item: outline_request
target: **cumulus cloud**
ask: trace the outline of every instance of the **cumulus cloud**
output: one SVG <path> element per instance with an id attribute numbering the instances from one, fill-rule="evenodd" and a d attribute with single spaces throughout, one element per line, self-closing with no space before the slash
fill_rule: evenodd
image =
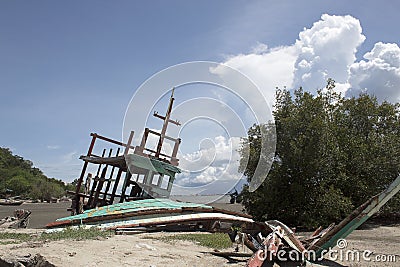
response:
<path id="1" fill-rule="evenodd" d="M 297 56 L 297 50 L 295 46 L 284 46 L 266 50 L 259 47 L 260 48 L 255 48 L 256 52 L 248 54 L 242 54 L 230 57 L 224 64 L 225 64 L 240 71 L 249 77 L 259 88 L 267 101 L 270 105 L 273 103 L 275 96 L 275 88 L 278 87 L 288 86 L 288 87 L 292 86 L 294 71 L 294 66 Z"/>
<path id="2" fill-rule="evenodd" d="M 303 86 L 309 90 L 313 91 L 324 86 L 328 77 L 333 77 L 337 83 L 346 83 L 348 76 L 348 70 L 350 66 L 356 59 L 355 55 L 358 46 L 364 42 L 365 37 L 362 33 L 362 29 L 359 21 L 351 16 L 332 16 L 323 14 L 320 21 L 314 23 L 310 29 L 305 29 L 300 33 L 295 45 L 298 49 L 298 55 L 295 63 L 294 82 L 294 87 L 298 87 Z"/>
<path id="3" fill-rule="evenodd" d="M 182 187 L 188 187 L 192 188 L 197 187 L 201 187 L 199 190 L 203 191 L 208 189 L 205 187 L 214 187 L 213 183 L 219 181 L 231 181 L 227 188 L 221 188 L 221 191 L 229 191 L 235 184 L 238 180 L 242 178 L 242 174 L 238 174 L 238 166 L 240 158 L 239 150 L 241 141 L 239 137 L 233 137 L 227 138 L 223 136 L 217 136 L 211 140 L 208 140 L 210 143 L 202 148 L 198 151 L 192 153 L 180 154 L 180 167 L 183 171 L 183 173 L 177 177 L 176 184 Z"/>
<path id="4" fill-rule="evenodd" d="M 348 92 L 349 96 L 358 94 L 362 92 L 374 95 L 381 101 L 387 101 L 400 102 L 400 49 L 398 45 L 393 43 L 386 44 L 381 42 L 375 44 L 372 50 L 364 55 L 364 59 L 351 65 L 350 72 L 349 81 L 352 87 Z"/>
<path id="5" fill-rule="evenodd" d="M 362 28 L 359 20 L 349 15 L 345 16 L 339 16 L 323 14 L 320 20 L 316 22 L 309 28 L 304 28 L 292 45 L 270 48 L 265 44 L 258 43 L 249 54 L 242 54 L 230 56 L 224 63 L 243 72 L 256 83 L 269 103 L 274 104 L 275 88 L 285 86 L 290 89 L 302 86 L 306 90 L 315 93 L 317 89 L 325 87 L 327 78 L 335 78 L 337 91 L 347 95 L 358 93 L 364 91 L 375 95 L 381 100 L 386 100 L 394 102 L 399 101 L 399 48 L 397 44 L 391 44 L 377 43 L 371 52 L 367 53 L 362 61 L 356 62 L 356 51 L 366 38 L 362 33 Z"/>
<path id="6" fill-rule="evenodd" d="M 262 54 L 268 52 L 268 47 L 267 45 L 263 43 L 257 42 L 257 46 L 256 44 L 251 50 L 253 55 L 254 54 Z"/>

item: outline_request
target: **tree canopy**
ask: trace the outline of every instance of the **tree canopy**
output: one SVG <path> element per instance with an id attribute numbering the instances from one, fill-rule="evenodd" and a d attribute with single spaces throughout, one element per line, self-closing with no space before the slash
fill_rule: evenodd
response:
<path id="1" fill-rule="evenodd" d="M 17 155 L 13 155 L 11 151 L 7 148 L 0 148 L 0 197 L 4 197 L 8 194 L 15 196 L 19 196 L 27 198 L 38 199 L 42 201 L 46 200 L 47 201 L 54 197 L 58 198 L 65 195 L 65 190 L 71 186 L 63 183 L 63 181 L 46 177 L 41 170 L 33 166 L 32 162 Z"/>
<path id="2" fill-rule="evenodd" d="M 315 96 L 301 88 L 292 93 L 287 90 L 277 89 L 274 115 L 277 139 L 275 156 L 270 172 L 259 189 L 250 194 L 245 186 L 242 194 L 245 208 L 258 219 L 277 219 L 292 225 L 313 227 L 339 221 L 353 209 L 388 186 L 400 173 L 400 113 L 399 104 L 392 104 L 387 102 L 379 103 L 375 97 L 364 94 L 357 97 L 345 98 L 334 91 L 334 81 L 330 79 L 325 89 L 319 90 Z M 253 171 L 257 165 L 262 138 L 258 138 L 262 129 L 267 131 L 271 124 L 255 125 L 248 130 L 248 137 L 243 141 L 241 169 L 251 182 Z M 400 197 L 397 196 L 385 206 L 387 212 L 400 211 Z M 250 148 L 250 155 L 247 163 L 247 156 L 243 149 L 245 145 Z"/>

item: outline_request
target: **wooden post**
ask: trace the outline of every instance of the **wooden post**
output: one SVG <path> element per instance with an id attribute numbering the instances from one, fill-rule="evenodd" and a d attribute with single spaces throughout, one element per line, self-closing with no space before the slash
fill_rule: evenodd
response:
<path id="1" fill-rule="evenodd" d="M 85 161 L 82 169 L 81 174 L 78 180 L 76 188 L 75 198 L 73 202 L 72 203 L 71 209 L 77 214 L 79 213 L 79 201 L 80 197 L 79 195 L 82 183 L 83 180 L 87 169 L 88 164 L 89 163 Z M 92 138 L 90 145 L 88 149 L 87 156 L 91 156 L 95 143 L 97 137 L 97 133 L 93 133 L 91 134 Z"/>
<path id="2" fill-rule="evenodd" d="M 114 174 L 115 166 L 113 166 L 111 172 L 110 177 L 109 175 L 109 180 L 107 182 L 106 187 L 103 198 L 104 202 L 106 200 L 108 193 L 109 190 L 111 186 L 113 174 Z M 116 153 L 116 157 L 117 157 L 120 151 L 120 148 L 118 148 Z"/>
<path id="3" fill-rule="evenodd" d="M 105 180 L 106 173 L 108 168 L 108 165 L 106 164 L 102 171 L 102 173 L 100 177 L 96 191 L 92 202 L 92 207 L 96 207 L 98 202 L 100 193 L 103 187 Z M 108 156 L 109 157 L 111 157 L 112 153 L 112 149 L 110 149 Z"/>
<path id="4" fill-rule="evenodd" d="M 124 202 L 126 194 L 127 186 L 129 185 L 130 179 L 132 175 L 131 174 L 128 169 L 126 174 L 124 182 L 121 193 L 120 203 Z"/>
<path id="5" fill-rule="evenodd" d="M 119 169 L 117 174 L 115 182 L 113 188 L 110 199 L 110 204 L 113 204 L 115 196 L 121 176 L 123 172 L 123 170 L 121 169 Z"/>
<path id="6" fill-rule="evenodd" d="M 97 205 L 99 198 L 100 192 L 104 184 L 105 178 L 105 177 L 107 170 L 108 165 L 106 165 L 103 169 L 100 177 L 96 191 L 94 195 L 93 202 L 92 200 L 91 208 L 95 208 Z"/>
<path id="7" fill-rule="evenodd" d="M 99 177 L 100 172 L 102 164 L 99 164 L 99 166 L 96 175 L 93 180 L 92 189 L 91 189 L 87 205 L 89 207 L 93 206 L 92 205 L 93 199 L 93 195 L 98 183 Z M 104 157 L 106 150 L 105 148 L 102 153 L 102 157 Z"/>
<path id="8" fill-rule="evenodd" d="M 164 174 L 160 174 L 159 177 L 159 179 L 157 183 L 157 187 L 159 187 L 160 189 L 163 180 L 164 178 Z"/>
<path id="9" fill-rule="evenodd" d="M 145 175 L 143 182 L 143 184 L 149 185 L 149 183 L 150 185 L 153 178 L 153 174 L 154 175 L 153 171 L 149 170 Z"/>
<path id="10" fill-rule="evenodd" d="M 163 126 L 161 131 L 159 140 L 157 146 L 155 157 L 159 157 L 161 152 L 164 139 L 168 125 L 168 124 L 170 121 L 170 117 L 174 100 L 173 93 L 174 95 L 174 89 L 173 87 L 172 92 L 169 104 L 164 120 Z"/>
<path id="11" fill-rule="evenodd" d="M 179 137 L 175 142 L 173 150 L 171 157 L 171 164 L 175 166 L 178 166 L 179 162 L 177 158 L 177 154 L 179 149 L 179 146 L 181 142 L 181 140 Z"/>
<path id="12" fill-rule="evenodd" d="M 170 177 L 168 182 L 167 191 L 170 192 L 171 192 L 171 191 L 173 184 L 175 178 L 171 176 Z"/>
<path id="13" fill-rule="evenodd" d="M 137 146 L 135 150 L 135 153 L 139 155 L 143 155 L 143 151 L 144 151 L 148 136 L 149 132 L 149 128 L 145 128 L 142 138 L 140 146 Z"/>
<path id="14" fill-rule="evenodd" d="M 130 135 L 128 139 L 128 143 L 127 141 L 126 147 L 124 153 L 124 155 L 127 155 L 131 146 L 133 139 L 134 135 L 134 131 L 132 131 L 131 130 Z"/>

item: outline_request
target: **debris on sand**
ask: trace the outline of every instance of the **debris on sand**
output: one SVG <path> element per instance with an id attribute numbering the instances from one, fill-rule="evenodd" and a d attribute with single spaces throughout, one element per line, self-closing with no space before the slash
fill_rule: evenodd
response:
<path id="1" fill-rule="evenodd" d="M 29 254 L 25 256 L 16 257 L 12 258 L 0 258 L 0 267 L 54 267 L 56 266 L 49 262 L 42 256 L 43 255 L 37 254 L 33 257 Z"/>
<path id="2" fill-rule="evenodd" d="M 8 216 L 3 219 L 0 220 L 0 228 L 25 228 L 28 226 L 29 222 L 29 218 L 31 214 L 31 211 L 22 209 L 18 209 L 14 211 L 14 216 Z"/>
<path id="3" fill-rule="evenodd" d="M 232 235 L 231 240 L 237 240 L 247 246 L 254 253 L 247 263 L 247 266 L 254 267 L 264 266 L 264 263 L 282 260 L 282 255 L 286 261 L 290 257 L 298 259 L 300 262 L 321 260 L 324 253 L 337 245 L 339 241 L 345 238 L 377 212 L 388 201 L 397 193 L 400 191 L 400 175 L 388 188 L 379 194 L 372 197 L 356 209 L 338 224 L 332 224 L 325 229 L 319 228 L 309 237 L 301 238 L 297 237 L 291 228 L 276 220 L 268 221 L 265 224 L 269 230 L 266 234 L 261 232 L 254 236 L 243 232 L 237 232 Z M 297 257 L 293 257 L 296 253 Z"/>

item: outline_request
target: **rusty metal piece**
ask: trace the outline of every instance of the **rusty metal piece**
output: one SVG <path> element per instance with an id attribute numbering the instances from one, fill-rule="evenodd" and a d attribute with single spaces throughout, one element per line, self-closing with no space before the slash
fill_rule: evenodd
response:
<path id="1" fill-rule="evenodd" d="M 282 229 L 284 233 L 282 237 L 287 243 L 290 247 L 298 251 L 298 252 L 302 252 L 306 251 L 306 250 L 303 245 L 300 241 L 295 235 L 293 231 L 287 226 L 281 222 L 277 220 L 271 220 L 273 221 L 268 221 L 266 222 L 267 226 L 271 227 L 272 230 L 278 226 Z"/>
<path id="2" fill-rule="evenodd" d="M 247 234 L 243 235 L 243 241 L 247 248 L 249 248 L 254 254 L 257 250 L 257 248 L 256 247 L 250 239 L 249 239 Z"/>
<path id="3" fill-rule="evenodd" d="M 320 234 L 323 229 L 322 226 L 319 226 L 312 234 L 310 237 L 314 237 Z"/>
<path id="4" fill-rule="evenodd" d="M 264 263 L 264 262 L 268 257 L 269 256 L 264 253 L 267 253 L 263 250 L 259 250 L 253 254 L 246 264 L 246 267 L 261 267 Z"/>
<path id="5" fill-rule="evenodd" d="M 335 226 L 335 223 L 332 223 L 326 228 L 322 230 L 316 235 L 310 237 L 303 240 L 302 239 L 302 244 L 303 242 L 304 246 L 309 248 L 313 246 L 316 242 L 318 242 L 320 238 L 321 238 L 326 234 L 330 232 Z"/>

